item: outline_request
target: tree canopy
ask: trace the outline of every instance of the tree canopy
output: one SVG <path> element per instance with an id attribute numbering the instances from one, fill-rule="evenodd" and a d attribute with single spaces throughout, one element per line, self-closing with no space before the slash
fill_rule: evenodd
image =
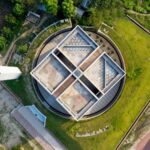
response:
<path id="1" fill-rule="evenodd" d="M 128 9 L 129 9 L 142 13 L 149 13 L 150 11 L 150 0 L 132 0 L 134 1 L 128 0 L 123 0 L 124 2 L 125 7 Z"/>
<path id="2" fill-rule="evenodd" d="M 16 18 L 16 17 L 11 14 L 10 14 L 6 16 L 5 15 L 5 20 L 8 24 L 8 25 L 12 26 L 10 25 L 17 25 L 18 23 L 17 19 Z"/>
<path id="3" fill-rule="evenodd" d="M 44 3 L 47 11 L 48 12 L 52 15 L 56 16 L 58 11 L 58 0 L 41 0 L 42 3 Z"/>
<path id="4" fill-rule="evenodd" d="M 116 7 L 114 8 L 119 7 L 122 5 L 123 0 L 93 0 L 95 1 L 91 4 L 95 6 L 93 7 L 102 8 L 100 9 L 105 8 L 109 8 Z"/>
<path id="5" fill-rule="evenodd" d="M 73 3 L 73 0 L 64 0 L 62 3 L 62 8 L 64 16 L 65 17 L 70 18 L 74 16 L 75 16 L 75 7 Z"/>
<path id="6" fill-rule="evenodd" d="M 31 6 L 34 5 L 36 2 L 36 0 L 24 0 L 24 4 L 29 5 L 27 6 Z"/>
<path id="7" fill-rule="evenodd" d="M 13 11 L 16 15 L 20 16 L 24 14 L 25 10 L 25 9 L 24 5 L 20 3 L 16 3 L 13 9 Z"/>
<path id="8" fill-rule="evenodd" d="M 22 45 L 21 44 L 18 48 L 18 51 L 22 54 L 26 53 L 28 49 L 28 45 L 26 44 Z"/>
<path id="9" fill-rule="evenodd" d="M 4 36 L 8 39 L 11 39 L 13 36 L 13 34 L 12 30 L 8 27 L 3 27 L 2 32 Z"/>

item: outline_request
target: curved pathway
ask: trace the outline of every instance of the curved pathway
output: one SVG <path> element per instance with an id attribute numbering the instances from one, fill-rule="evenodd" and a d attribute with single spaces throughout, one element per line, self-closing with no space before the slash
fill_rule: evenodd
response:
<path id="1" fill-rule="evenodd" d="M 2 65 L 8 65 L 9 62 L 15 50 L 16 46 L 16 42 L 22 38 L 23 38 L 28 34 L 32 33 L 35 29 L 39 28 L 45 21 L 47 18 L 45 15 L 41 20 L 40 23 L 36 26 L 34 26 L 30 29 L 21 34 L 20 36 L 13 40 L 7 51 L 7 52 L 2 60 Z"/>
<path id="2" fill-rule="evenodd" d="M 7 51 L 7 52 L 4 57 L 2 61 L 2 65 L 7 65 L 13 54 L 15 50 L 16 46 L 16 42 L 27 35 L 27 34 L 32 32 L 33 30 L 33 28 L 32 28 L 28 30 L 19 36 L 19 37 L 12 41 L 11 45 L 10 46 Z"/>

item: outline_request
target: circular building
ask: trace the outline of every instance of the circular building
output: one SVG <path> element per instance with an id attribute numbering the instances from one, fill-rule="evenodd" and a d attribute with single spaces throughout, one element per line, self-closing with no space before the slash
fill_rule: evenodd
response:
<path id="1" fill-rule="evenodd" d="M 79 26 L 77 26 L 73 29 L 67 29 L 48 38 L 40 52 L 34 67 L 31 74 L 34 79 L 34 85 L 36 92 L 43 103 L 53 112 L 63 117 L 68 118 L 72 118 L 76 120 L 80 120 L 92 118 L 102 113 L 112 106 L 119 96 L 122 90 L 124 84 L 125 78 L 125 71 L 124 62 L 122 56 L 117 48 L 111 40 L 102 33 L 97 33 L 90 31 L 85 31 Z"/>

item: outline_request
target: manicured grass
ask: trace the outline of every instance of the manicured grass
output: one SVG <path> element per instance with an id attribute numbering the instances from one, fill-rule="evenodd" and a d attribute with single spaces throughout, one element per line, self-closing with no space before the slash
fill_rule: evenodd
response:
<path id="1" fill-rule="evenodd" d="M 56 136 L 59 139 L 65 144 L 68 149 L 73 150 L 113 150 L 117 145 L 130 126 L 150 97 L 150 50 L 150 36 L 143 31 L 131 22 L 125 18 L 114 21 L 114 31 L 110 30 L 108 34 L 114 41 L 117 44 L 121 51 L 125 60 L 127 72 L 127 74 L 131 72 L 137 68 L 141 68 L 142 72 L 139 76 L 134 79 L 127 78 L 124 90 L 120 98 L 114 106 L 108 111 L 102 115 L 94 119 L 87 121 L 78 122 L 78 123 L 60 118 L 46 110 L 37 100 L 30 86 L 30 80 L 29 75 L 25 75 L 17 81 L 12 81 L 6 82 L 9 86 L 16 94 L 20 96 L 24 103 L 24 104 L 28 104 L 32 102 L 38 105 L 42 112 L 46 114 L 48 118 L 47 123 L 47 128 L 51 130 Z M 76 138 L 75 135 L 77 131 L 83 133 L 97 130 L 107 125 L 109 126 L 109 130 L 97 136 L 84 138 Z"/>

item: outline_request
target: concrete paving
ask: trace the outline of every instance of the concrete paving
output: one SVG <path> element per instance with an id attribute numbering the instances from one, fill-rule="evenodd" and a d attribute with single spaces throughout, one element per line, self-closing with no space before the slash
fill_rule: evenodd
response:
<path id="1" fill-rule="evenodd" d="M 66 150 L 66 148 L 56 139 L 55 138 L 51 133 L 44 128 L 42 124 L 32 113 L 27 107 L 22 106 L 17 108 L 12 111 L 12 115 L 26 130 L 43 148 L 45 150 Z"/>

